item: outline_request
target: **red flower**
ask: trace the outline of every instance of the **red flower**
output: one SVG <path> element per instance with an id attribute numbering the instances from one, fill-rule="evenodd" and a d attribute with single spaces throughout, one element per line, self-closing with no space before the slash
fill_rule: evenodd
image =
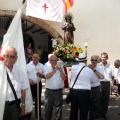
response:
<path id="1" fill-rule="evenodd" d="M 75 55 L 75 58 L 78 58 L 78 55 Z"/>
<path id="2" fill-rule="evenodd" d="M 65 53 L 68 51 L 64 50 L 62 51 Z"/>

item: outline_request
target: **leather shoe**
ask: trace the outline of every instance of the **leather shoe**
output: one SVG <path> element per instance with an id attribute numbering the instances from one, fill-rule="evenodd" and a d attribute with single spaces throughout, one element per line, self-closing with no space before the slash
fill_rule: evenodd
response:
<path id="1" fill-rule="evenodd" d="M 102 119 L 108 119 L 106 115 L 101 116 L 104 118 Z"/>

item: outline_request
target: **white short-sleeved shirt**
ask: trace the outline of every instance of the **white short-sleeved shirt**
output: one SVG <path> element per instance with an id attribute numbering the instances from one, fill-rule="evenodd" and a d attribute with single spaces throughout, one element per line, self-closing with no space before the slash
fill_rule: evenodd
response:
<path id="1" fill-rule="evenodd" d="M 98 64 L 97 66 L 103 70 L 104 75 L 104 79 L 100 80 L 104 82 L 111 81 L 112 80 L 112 76 L 114 76 L 114 68 L 112 64 L 108 63 L 104 66 L 102 63 L 103 62 L 99 63 Z"/>
<path id="2" fill-rule="evenodd" d="M 21 97 L 21 90 L 27 89 L 29 87 L 29 83 L 24 73 L 21 68 L 15 65 L 14 65 L 11 73 L 10 71 L 7 67 L 7 71 L 10 79 L 13 85 L 17 95 L 17 98 L 20 99 Z M 8 82 L 8 87 L 7 92 L 6 101 L 10 101 L 15 100 L 15 98 L 12 90 Z"/>
<path id="3" fill-rule="evenodd" d="M 114 66 L 114 79 L 117 79 L 118 69 L 119 68 L 115 68 Z"/>
<path id="4" fill-rule="evenodd" d="M 36 73 L 39 72 L 41 72 L 39 73 L 44 75 L 44 65 L 40 63 L 39 63 L 35 66 L 32 60 L 31 62 L 27 64 L 27 70 L 28 78 L 34 81 L 35 84 L 38 83 L 36 82 L 41 80 L 41 77 L 37 76 Z"/>
<path id="5" fill-rule="evenodd" d="M 96 87 L 100 85 L 100 81 L 99 77 L 95 74 L 94 73 L 95 79 L 96 80 L 92 85 L 92 87 Z M 104 75 L 104 73 L 102 69 L 97 66 L 96 67 L 95 69 L 103 75 Z"/>
<path id="6" fill-rule="evenodd" d="M 118 72 L 116 77 L 117 83 L 118 84 L 120 84 L 120 69 L 119 67 Z"/>
<path id="7" fill-rule="evenodd" d="M 76 89 L 82 89 L 91 90 L 91 85 L 95 83 L 95 80 L 96 82 L 94 75 L 95 77 L 93 70 L 86 66 L 84 69 L 83 67 L 83 69 L 79 75 L 77 80 L 73 88 Z M 78 74 L 80 70 L 84 65 L 85 67 L 85 64 L 84 63 L 80 63 L 77 65 L 73 65 L 71 69 L 71 77 L 70 88 L 72 88 L 72 86 L 76 78 L 76 77 Z"/>
<path id="8" fill-rule="evenodd" d="M 59 89 L 64 87 L 64 80 L 63 82 L 61 75 L 60 77 L 60 72 L 58 69 L 53 75 L 51 78 L 47 79 L 46 78 L 46 82 L 45 87 L 51 89 Z M 45 67 L 45 75 L 51 72 L 52 70 L 53 72 L 53 67 L 52 69 L 51 65 L 49 65 Z M 62 69 L 64 73 L 64 69 L 62 67 Z"/>

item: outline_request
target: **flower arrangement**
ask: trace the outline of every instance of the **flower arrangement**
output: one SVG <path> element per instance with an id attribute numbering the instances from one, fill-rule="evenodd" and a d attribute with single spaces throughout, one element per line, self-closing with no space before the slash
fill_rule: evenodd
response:
<path id="1" fill-rule="evenodd" d="M 55 53 L 59 60 L 62 60 L 64 62 L 72 62 L 76 59 L 74 58 L 78 58 L 79 53 L 82 53 L 83 51 L 83 50 L 79 45 L 75 46 L 74 44 L 66 44 L 68 45 L 64 44 L 58 44 L 57 49 L 56 48 Z"/>

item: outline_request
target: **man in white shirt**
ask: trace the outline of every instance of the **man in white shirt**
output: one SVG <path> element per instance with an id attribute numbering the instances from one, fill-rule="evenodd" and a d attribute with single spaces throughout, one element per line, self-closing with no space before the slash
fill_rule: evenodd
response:
<path id="1" fill-rule="evenodd" d="M 31 62 L 27 64 L 27 71 L 30 85 L 32 94 L 33 100 L 35 100 L 35 111 L 36 117 L 39 117 L 40 117 L 40 120 L 42 119 L 41 114 L 41 97 L 42 87 L 41 78 L 43 77 L 44 71 L 44 65 L 40 63 L 39 64 L 39 59 L 40 59 L 38 54 L 33 54 L 32 59 L 32 61 Z M 38 109 L 39 107 L 39 116 L 38 115 Z M 39 102 L 39 106 L 38 107 L 38 102 Z M 39 93 L 39 98 L 38 96 Z M 38 91 L 38 95 L 37 93 Z"/>
<path id="2" fill-rule="evenodd" d="M 45 96 L 45 120 L 50 120 L 52 119 L 52 115 L 53 107 L 55 108 L 55 116 L 56 114 L 55 119 L 57 120 L 61 120 L 62 118 L 62 105 L 63 103 L 62 90 L 64 86 L 64 81 L 66 78 L 66 76 L 62 67 L 58 62 L 57 64 L 57 57 L 55 55 L 51 55 L 50 58 L 50 65 L 47 65 L 45 69 L 45 74 L 46 82 L 45 89 L 46 87 Z"/>
<path id="3" fill-rule="evenodd" d="M 73 65 L 71 69 L 71 80 L 70 84 L 71 96 L 71 105 L 70 120 L 78 120 L 78 108 L 80 111 L 80 117 L 79 115 L 80 120 L 88 120 L 88 113 L 90 105 L 90 96 L 91 86 L 94 82 L 95 84 L 96 79 L 94 77 L 94 71 L 90 68 L 86 66 L 87 58 L 87 57 L 84 53 L 80 53 L 79 56 L 80 57 L 75 59 L 80 63 L 77 65 Z M 77 79 L 76 82 L 75 81 L 76 78 L 76 77 L 81 69 L 82 69 L 82 70 Z M 75 84 L 74 83 L 74 82 L 76 83 Z M 73 85 L 73 84 L 74 84 L 74 87 Z M 72 85 L 73 87 L 72 89 Z"/>
<path id="4" fill-rule="evenodd" d="M 101 68 L 98 67 L 97 64 L 99 60 L 98 55 L 92 55 L 91 58 L 91 64 L 88 65 L 88 67 L 89 67 L 93 70 L 95 74 L 94 75 L 96 80 L 94 84 L 91 85 L 91 90 L 90 105 L 89 120 L 95 120 L 97 115 L 101 114 L 100 113 L 100 79 L 103 79 L 104 78 L 103 74 L 104 74 Z"/>
<path id="5" fill-rule="evenodd" d="M 120 97 L 120 60 L 116 59 L 118 60 L 115 60 L 114 65 L 115 66 L 114 73 L 116 72 L 115 77 L 116 86 L 118 87 L 118 97 L 116 99 L 117 101 Z"/>
<path id="6" fill-rule="evenodd" d="M 116 84 L 118 87 L 118 94 L 119 94 L 118 98 L 115 99 L 118 100 L 120 99 L 120 60 L 116 59 L 118 60 L 115 60 L 114 65 L 116 69 L 118 69 L 116 77 Z M 120 112 L 117 114 L 120 115 Z"/>
<path id="7" fill-rule="evenodd" d="M 112 85 L 111 86 L 113 89 L 114 83 L 114 68 L 111 64 L 107 62 L 108 56 L 108 54 L 104 52 L 104 53 L 101 54 L 101 61 L 98 65 L 98 67 L 99 67 L 103 70 L 104 74 L 104 79 L 101 80 L 101 98 L 100 99 L 101 103 L 100 107 L 101 105 L 101 111 L 100 112 L 103 118 L 106 119 L 107 119 L 107 116 L 106 116 L 108 108 L 109 102 L 110 88 L 110 80 Z"/>
<path id="8" fill-rule="evenodd" d="M 3 120 L 19 120 L 19 115 L 20 117 L 24 116 L 25 112 L 25 102 L 26 90 L 29 86 L 29 84 L 26 80 L 26 78 L 23 71 L 17 66 L 13 64 L 16 62 L 17 58 L 17 52 L 15 48 L 11 47 L 7 47 L 5 50 L 5 52 L 3 54 L 4 60 L 10 80 L 12 83 L 16 93 L 18 99 L 21 99 L 22 102 L 21 107 L 21 113 L 18 115 L 17 111 L 16 100 L 10 85 L 8 84 L 10 83 L 8 83 L 6 99 L 5 108 L 4 113 Z"/>

